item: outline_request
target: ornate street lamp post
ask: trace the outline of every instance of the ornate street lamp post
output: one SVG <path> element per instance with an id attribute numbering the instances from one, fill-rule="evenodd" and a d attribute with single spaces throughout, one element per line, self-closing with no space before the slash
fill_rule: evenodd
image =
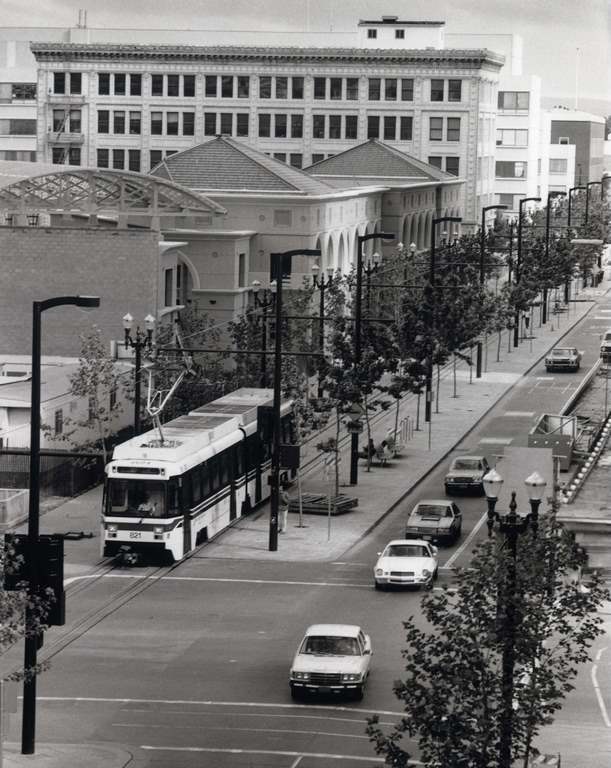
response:
<path id="1" fill-rule="evenodd" d="M 486 232 L 486 215 L 488 211 L 495 210 L 507 210 L 508 206 L 503 204 L 486 206 L 482 208 L 481 224 L 480 231 L 480 262 L 479 277 L 480 285 L 484 286 L 485 276 L 485 254 Z M 482 341 L 478 339 L 476 351 L 476 378 L 481 378 L 482 370 Z"/>
<path id="2" fill-rule="evenodd" d="M 333 282 L 333 266 L 330 265 L 326 267 L 327 275 L 321 274 L 319 277 L 320 267 L 317 263 L 311 267 L 313 275 L 313 285 L 319 289 L 320 298 L 319 309 L 319 352 L 324 355 L 325 335 L 325 289 L 331 286 Z M 317 395 L 319 399 L 323 397 L 322 377 L 319 369 Z"/>
<path id="3" fill-rule="evenodd" d="M 139 326 L 136 327 L 136 331 L 134 336 L 131 334 L 134 320 L 129 312 L 122 319 L 125 337 L 124 341 L 126 350 L 131 347 L 135 350 L 135 382 L 134 415 L 134 435 L 139 435 L 141 426 L 141 377 L 142 351 L 149 352 L 153 350 L 153 333 L 155 326 L 155 318 L 150 314 L 144 317 L 145 331 L 141 331 Z"/>
<path id="4" fill-rule="evenodd" d="M 530 529 L 536 538 L 538 527 L 538 512 L 546 487 L 545 481 L 537 472 L 533 472 L 525 481 L 530 503 L 531 511 L 523 517 L 517 514 L 516 492 L 512 491 L 508 514 L 500 515 L 494 510 L 504 478 L 493 468 L 482 478 L 488 504 L 488 537 L 492 536 L 495 522 L 498 522 L 500 531 L 504 536 L 510 555 L 507 562 L 507 569 L 503 592 L 504 613 L 503 620 L 502 683 L 502 710 L 500 726 L 498 768 L 511 768 L 512 762 L 513 715 L 516 630 L 517 629 L 516 592 L 517 570 L 517 541 L 519 536 Z"/>

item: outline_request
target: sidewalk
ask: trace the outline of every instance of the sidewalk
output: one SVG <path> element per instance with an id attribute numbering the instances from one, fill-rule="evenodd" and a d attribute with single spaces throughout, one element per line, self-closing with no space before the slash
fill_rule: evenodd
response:
<path id="1" fill-rule="evenodd" d="M 1 768 L 23 768 L 28 765 L 34 768 L 125 768 L 129 765 L 135 767 L 134 756 L 127 748 L 110 743 L 66 744 L 45 743 L 36 745 L 36 751 L 34 755 L 21 755 L 20 750 L 20 745 L 15 743 L 3 744 L 3 760 L 0 764 Z"/>

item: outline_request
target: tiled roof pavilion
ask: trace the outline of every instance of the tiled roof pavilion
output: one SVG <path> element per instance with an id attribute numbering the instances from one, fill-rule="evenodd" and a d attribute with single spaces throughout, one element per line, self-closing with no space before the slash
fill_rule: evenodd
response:
<path id="1" fill-rule="evenodd" d="M 385 179 L 395 179 L 404 183 L 414 182 L 447 181 L 456 181 L 456 177 L 400 151 L 376 139 L 372 139 L 308 167 L 305 171 L 323 181 L 325 177 L 371 177 L 376 180 Z"/>
<path id="2" fill-rule="evenodd" d="M 208 141 L 167 157 L 151 171 L 152 175 L 159 176 L 193 190 L 204 191 L 287 194 L 285 195 L 328 195 L 337 192 L 334 188 L 324 182 L 252 148 L 246 144 L 226 136 L 219 136 Z"/>

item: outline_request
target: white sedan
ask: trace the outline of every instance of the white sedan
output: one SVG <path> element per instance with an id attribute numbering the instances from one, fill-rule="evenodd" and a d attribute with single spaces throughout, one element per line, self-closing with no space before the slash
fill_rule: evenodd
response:
<path id="1" fill-rule="evenodd" d="M 418 539 L 404 540 L 398 539 L 388 543 L 383 552 L 378 553 L 379 557 L 374 569 L 374 584 L 376 589 L 391 585 L 404 586 L 413 586 L 431 588 L 438 573 L 437 548 L 427 541 Z"/>

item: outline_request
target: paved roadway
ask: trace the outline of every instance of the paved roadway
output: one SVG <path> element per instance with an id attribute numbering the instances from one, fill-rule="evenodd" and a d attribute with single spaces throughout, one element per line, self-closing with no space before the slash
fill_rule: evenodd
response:
<path id="1" fill-rule="evenodd" d="M 375 592 L 372 587 L 372 567 L 376 554 L 389 539 L 400 535 L 407 512 L 419 498 L 443 496 L 443 466 L 431 474 L 405 502 L 337 563 L 318 563 L 215 559 L 196 555 L 130 599 L 130 586 L 143 569 L 129 570 L 91 583 L 76 598 L 87 609 L 121 592 L 127 601 L 118 611 L 100 621 L 54 657 L 52 669 L 39 679 L 39 741 L 108 741 L 130 745 L 136 756 L 135 765 L 180 768 L 211 766 L 218 768 L 323 768 L 332 764 L 346 768 L 379 763 L 365 734 L 366 718 L 377 711 L 388 725 L 400 717 L 400 708 L 392 692 L 392 682 L 402 674 L 403 618 L 419 612 L 419 594 L 410 592 Z M 373 673 L 363 702 L 329 701 L 294 704 L 290 699 L 287 676 L 292 656 L 306 625 L 317 622 L 359 622 L 371 634 L 374 648 Z M 562 341 L 585 351 L 581 373 L 548 375 L 540 363 L 507 394 L 457 449 L 456 453 L 485 451 L 491 461 L 505 444 L 526 445 L 528 431 L 541 412 L 556 412 L 573 391 L 584 372 L 596 359 L 599 333 L 611 323 L 611 304 L 598 306 Z M 608 677 L 601 679 L 598 697 L 592 685 L 590 666 L 583 669 L 579 687 L 559 714 L 559 722 L 575 730 L 601 727 L 601 700 L 611 712 L 611 693 Z M 473 530 L 485 510 L 483 499 L 457 498 L 464 515 L 464 534 L 457 547 L 440 548 L 441 563 L 465 564 L 472 544 L 484 533 Z"/>

